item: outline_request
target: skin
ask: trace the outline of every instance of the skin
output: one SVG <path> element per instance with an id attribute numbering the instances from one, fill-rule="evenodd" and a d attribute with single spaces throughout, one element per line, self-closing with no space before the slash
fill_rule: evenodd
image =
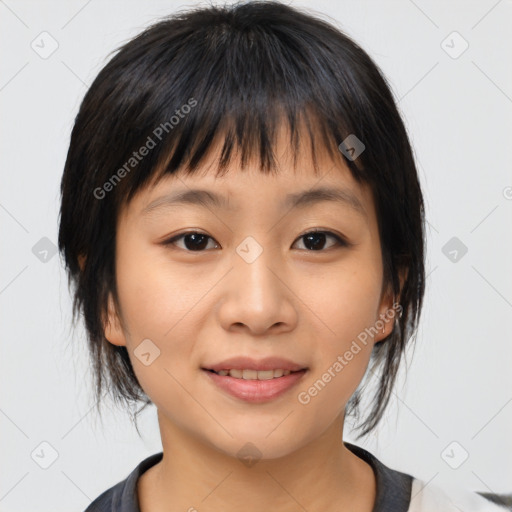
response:
<path id="1" fill-rule="evenodd" d="M 261 510 L 322 512 L 333 510 L 372 511 L 376 493 L 375 477 L 371 467 L 342 444 L 345 406 L 366 372 L 373 344 L 391 333 L 393 320 L 387 321 L 384 329 L 368 341 L 353 358 L 306 406 L 297 401 L 298 392 L 307 390 L 348 349 L 359 333 L 374 325 L 393 306 L 393 297 L 382 289 L 383 270 L 377 221 L 371 189 L 356 183 L 342 159 L 331 161 L 324 150 L 317 153 L 321 174 L 314 175 L 309 155 L 301 155 L 294 170 L 286 141 L 281 135 L 278 143 L 279 175 L 264 175 L 255 164 L 241 172 L 234 161 L 225 177 L 214 177 L 215 151 L 201 174 L 170 176 L 139 192 L 119 215 L 116 239 L 116 273 L 120 310 L 110 301 L 105 336 L 113 345 L 126 345 L 138 380 L 157 408 L 164 456 L 162 461 L 144 473 L 137 483 L 141 512 L 183 510 L 256 512 Z M 246 355 L 259 359 L 270 355 L 283 356 L 310 368 L 299 385 L 270 402 L 255 405 L 226 395 L 208 380 L 201 367 L 236 355 Z M 363 217 L 342 203 L 322 202 L 289 212 L 281 204 L 285 195 L 321 185 L 348 188 L 359 198 L 367 215 Z M 172 191 L 199 187 L 228 196 L 234 211 L 196 205 L 177 205 L 155 210 L 149 216 L 141 212 L 152 200 Z M 345 248 L 329 235 L 319 250 L 313 250 L 303 235 L 318 227 L 344 237 L 351 245 Z M 250 265 L 236 253 L 237 246 L 249 235 L 264 249 L 260 256 Z M 160 355 L 147 367 L 133 354 L 138 345 L 148 337 L 160 349 Z M 200 251 L 193 251 L 193 240 L 182 238 L 167 247 L 161 242 L 190 229 L 209 235 Z M 263 454 L 255 465 L 248 467 L 237 458 L 238 451 L 249 441 Z"/>

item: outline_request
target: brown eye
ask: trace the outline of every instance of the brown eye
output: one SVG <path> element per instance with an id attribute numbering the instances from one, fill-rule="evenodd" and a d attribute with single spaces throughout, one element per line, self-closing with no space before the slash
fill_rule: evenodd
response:
<path id="1" fill-rule="evenodd" d="M 304 239 L 304 246 L 310 251 L 321 251 L 325 249 L 326 241 L 329 238 L 334 239 L 338 245 L 345 246 L 350 245 L 344 240 L 340 237 L 328 231 L 323 231 L 315 230 L 300 236 L 298 240 Z"/>
<path id="2" fill-rule="evenodd" d="M 180 234 L 164 242 L 163 245 L 176 245 L 176 241 L 183 239 L 184 247 L 178 247 L 190 252 L 203 252 L 207 245 L 208 239 L 213 240 L 211 237 L 203 233 L 197 232 L 194 231 Z"/>

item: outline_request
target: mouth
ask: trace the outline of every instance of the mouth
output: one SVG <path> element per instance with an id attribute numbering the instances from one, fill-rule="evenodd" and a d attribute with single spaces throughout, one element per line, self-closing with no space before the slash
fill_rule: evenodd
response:
<path id="1" fill-rule="evenodd" d="M 265 371 L 230 369 L 232 370 L 214 370 L 205 368 L 201 368 L 202 372 L 215 387 L 218 390 L 229 396 L 252 404 L 268 402 L 274 400 L 283 395 L 297 385 L 308 371 L 307 368 L 295 371 L 278 369 L 274 370 L 263 370 Z"/>
<path id="2" fill-rule="evenodd" d="M 216 371 L 212 369 L 203 368 L 201 369 L 224 377 L 227 376 L 238 379 L 251 380 L 270 380 L 293 374 L 306 372 L 307 368 L 299 369 L 301 370 L 292 371 L 287 369 L 263 370 L 259 370 L 246 369 L 242 370 L 238 369 L 229 369 Z"/>

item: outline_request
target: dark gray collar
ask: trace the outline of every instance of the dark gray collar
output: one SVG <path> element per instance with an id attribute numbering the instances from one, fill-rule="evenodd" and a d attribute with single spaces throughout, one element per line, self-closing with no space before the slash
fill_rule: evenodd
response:
<path id="1" fill-rule="evenodd" d="M 413 478 L 412 476 L 390 468 L 386 466 L 381 462 L 372 454 L 366 450 L 360 447 L 344 441 L 344 445 L 356 455 L 368 463 L 374 471 L 376 478 L 377 491 L 375 505 L 372 512 L 407 512 L 410 506 L 412 482 Z"/>

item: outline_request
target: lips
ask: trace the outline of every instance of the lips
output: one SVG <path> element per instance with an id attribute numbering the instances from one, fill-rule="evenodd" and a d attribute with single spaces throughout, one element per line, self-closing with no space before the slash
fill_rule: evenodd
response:
<path id="1" fill-rule="evenodd" d="M 267 380 L 235 378 L 231 376 L 223 376 L 218 374 L 213 371 L 208 371 L 203 369 L 202 373 L 223 393 L 242 401 L 254 404 L 268 402 L 276 399 L 289 391 L 299 383 L 307 372 L 306 369 L 300 371 L 292 372 L 287 375 Z"/>
<path id="2" fill-rule="evenodd" d="M 259 360 L 253 359 L 248 357 L 241 356 L 230 358 L 216 363 L 206 364 L 201 368 L 207 370 L 211 370 L 217 373 L 223 370 L 253 370 L 257 371 L 274 370 L 287 370 L 291 372 L 297 372 L 303 370 L 307 370 L 308 366 L 280 357 L 269 357 Z"/>

